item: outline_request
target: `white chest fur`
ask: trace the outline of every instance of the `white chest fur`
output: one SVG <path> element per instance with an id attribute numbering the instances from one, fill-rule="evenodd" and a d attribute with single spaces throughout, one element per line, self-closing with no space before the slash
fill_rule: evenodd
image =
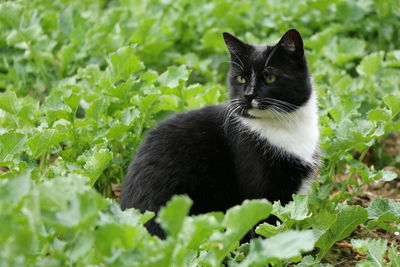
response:
<path id="1" fill-rule="evenodd" d="M 318 118 L 318 111 L 317 102 L 314 92 L 306 104 L 294 111 L 286 114 L 282 113 L 272 112 L 267 110 L 253 109 L 249 110 L 249 114 L 257 118 L 242 118 L 240 119 L 244 126 L 254 132 L 259 134 L 263 138 L 267 139 L 269 143 L 277 148 L 277 152 L 281 151 L 284 155 L 288 153 L 297 157 L 304 161 L 313 165 L 317 165 L 317 163 L 313 156 L 318 148 L 319 139 Z"/>

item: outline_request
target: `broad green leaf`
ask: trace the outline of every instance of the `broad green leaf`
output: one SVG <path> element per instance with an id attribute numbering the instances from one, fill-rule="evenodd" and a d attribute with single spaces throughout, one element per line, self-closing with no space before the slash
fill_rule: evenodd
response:
<path id="1" fill-rule="evenodd" d="M 375 199 L 370 205 L 367 209 L 368 211 L 368 219 L 370 220 L 368 223 L 368 227 L 371 228 L 375 226 L 383 224 L 385 222 L 400 220 L 400 202 L 393 202 L 386 199 Z"/>
<path id="2" fill-rule="evenodd" d="M 178 97 L 171 95 L 163 95 L 159 97 L 157 105 L 153 106 L 153 111 L 156 113 L 160 111 L 170 110 L 173 111 L 181 111 L 180 108 L 180 100 Z"/>
<path id="3" fill-rule="evenodd" d="M 140 79 L 143 81 L 145 81 L 147 86 L 153 85 L 157 80 L 158 76 L 158 75 L 155 71 L 149 71 L 145 72 L 140 75 Z"/>
<path id="4" fill-rule="evenodd" d="M 6 202 L 8 206 L 14 207 L 14 206 L 18 205 L 22 198 L 29 194 L 32 186 L 30 179 L 29 173 L 25 173 L 16 176 L 10 179 L 4 179 L 0 180 L 0 204 Z M 8 209 L 5 205 L 4 208 Z"/>
<path id="5" fill-rule="evenodd" d="M 226 48 L 222 38 L 221 37 L 222 34 L 220 33 L 224 32 L 224 30 L 217 28 L 212 28 L 204 34 L 201 41 L 202 41 L 204 47 L 207 48 L 219 51 L 226 51 Z"/>
<path id="6" fill-rule="evenodd" d="M 307 207 L 308 201 L 308 196 L 306 195 L 293 195 L 293 200 L 286 205 L 287 206 L 282 207 L 279 202 L 275 202 L 273 206 L 274 208 L 272 213 L 282 219 L 285 220 L 289 219 L 299 221 L 303 220 L 311 216 L 309 213 L 308 206 Z"/>
<path id="7" fill-rule="evenodd" d="M 222 230 L 223 228 L 219 219 L 216 215 L 211 213 L 190 217 L 185 218 L 181 229 L 176 239 L 175 246 L 173 254 L 173 262 L 175 262 L 176 266 L 187 266 L 187 259 L 185 259 L 188 249 L 194 250 L 199 250 L 201 246 L 205 244 L 210 235 L 216 230 Z"/>
<path id="8" fill-rule="evenodd" d="M 242 232 L 243 235 L 252 227 L 258 222 L 268 217 L 272 209 L 270 202 L 263 200 L 245 200 L 240 206 L 236 206 L 228 210 L 225 216 L 223 223 L 227 230 L 227 233 L 234 232 L 236 235 L 239 234 L 237 231 Z"/>
<path id="9" fill-rule="evenodd" d="M 164 208 L 160 209 L 157 219 L 161 226 L 167 234 L 167 236 L 176 237 L 178 234 L 182 226 L 185 217 L 189 212 L 192 203 L 191 199 L 186 196 L 174 196 L 166 205 Z"/>
<path id="10" fill-rule="evenodd" d="M 129 100 L 130 95 L 129 93 L 132 89 L 133 91 L 133 87 L 136 82 L 134 79 L 130 78 L 125 82 L 123 82 L 116 86 L 112 86 L 109 88 L 108 89 L 107 93 L 111 95 L 112 96 L 117 97 L 125 101 Z"/>
<path id="11" fill-rule="evenodd" d="M 204 244 L 207 239 L 212 233 L 215 229 L 223 229 L 221 224 L 216 217 L 211 214 L 205 214 L 203 215 L 194 216 L 190 217 L 186 217 L 183 224 L 182 229 L 179 234 L 178 239 L 184 242 L 187 247 L 193 249 L 197 249 L 203 244 Z"/>
<path id="12" fill-rule="evenodd" d="M 39 132 L 38 132 L 27 140 L 27 144 L 30 150 L 33 157 L 37 158 L 45 154 L 52 146 L 57 144 L 64 140 L 65 135 L 53 129 L 46 129 Z"/>
<path id="13" fill-rule="evenodd" d="M 40 198 L 40 205 L 42 212 L 42 216 L 45 221 L 60 230 L 72 230 L 68 227 L 82 226 L 88 223 L 93 223 L 100 209 L 105 208 L 106 201 L 96 192 L 84 184 L 86 181 L 82 176 L 72 175 L 68 177 L 58 178 L 46 181 L 39 186 Z"/>
<path id="14" fill-rule="evenodd" d="M 388 212 L 392 212 L 395 216 L 399 216 L 400 218 L 400 203 L 398 202 L 393 202 L 386 199 L 375 199 L 368 208 L 368 219 L 372 219 L 375 220 L 379 218 L 379 217 Z"/>
<path id="15" fill-rule="evenodd" d="M 111 140 L 113 139 L 115 140 L 119 140 L 124 137 L 129 128 L 128 126 L 118 121 L 113 123 L 112 123 L 110 127 L 108 129 L 104 137 Z"/>
<path id="16" fill-rule="evenodd" d="M 365 41 L 363 40 L 351 38 L 344 38 L 339 40 L 338 53 L 336 60 L 339 63 L 344 63 L 349 61 L 355 58 L 361 57 L 365 52 Z"/>
<path id="17" fill-rule="evenodd" d="M 268 263 L 274 263 L 274 260 L 290 259 L 301 255 L 301 252 L 306 252 L 311 251 L 314 247 L 315 240 L 312 231 L 296 231 L 291 230 L 279 234 L 265 240 L 255 239 L 251 241 L 249 254 L 243 262 L 238 266 L 264 266 Z"/>
<path id="18" fill-rule="evenodd" d="M 332 25 L 322 31 L 315 34 L 311 36 L 307 42 L 304 44 L 308 47 L 316 51 L 320 51 L 332 38 L 336 32 L 340 29 L 340 25 Z"/>
<path id="19" fill-rule="evenodd" d="M 347 237 L 359 224 L 363 223 L 367 220 L 368 216 L 367 210 L 361 207 L 357 206 L 346 206 L 337 214 L 336 219 L 333 223 L 327 230 L 324 234 L 321 235 L 315 245 L 321 249 L 318 255 L 318 259 L 322 259 L 326 252 L 331 248 L 334 243 Z"/>
<path id="20" fill-rule="evenodd" d="M 386 264 L 383 259 L 383 257 L 385 254 L 387 247 L 387 242 L 384 240 L 377 240 L 368 238 L 363 240 L 359 239 L 352 239 L 351 242 L 352 246 L 353 244 L 353 248 L 357 250 L 368 254 L 368 257 L 360 262 L 360 264 L 368 263 L 372 266 L 377 266 L 381 267 L 386 266 Z"/>
<path id="21" fill-rule="evenodd" d="M 400 111 L 400 94 L 398 93 L 399 94 L 394 94 L 385 96 L 384 99 L 385 104 L 389 107 L 392 113 L 392 117 L 396 116 Z"/>
<path id="22" fill-rule="evenodd" d="M 123 47 L 119 49 L 115 52 L 110 54 L 107 60 L 109 65 L 113 81 L 121 80 L 128 80 L 129 77 L 135 73 L 143 69 L 144 65 L 136 55 L 136 49 L 132 46 L 126 46 L 128 47 Z"/>
<path id="23" fill-rule="evenodd" d="M 268 223 L 264 223 L 259 225 L 258 225 L 256 229 L 256 233 L 264 237 L 270 237 L 275 235 L 283 231 L 284 231 L 283 225 L 278 226 L 272 225 Z"/>
<path id="24" fill-rule="evenodd" d="M 306 255 L 308 256 L 303 257 L 300 263 L 297 264 L 297 267 L 323 267 L 321 266 L 328 267 L 335 267 L 332 265 L 326 264 L 322 265 L 318 263 L 320 262 L 312 256 L 310 255 Z"/>
<path id="25" fill-rule="evenodd" d="M 96 123 L 100 123 L 101 118 L 105 116 L 106 111 L 107 107 L 106 99 L 104 98 L 98 98 L 92 102 L 86 111 L 86 113 L 85 117 L 92 120 L 92 121 Z"/>
<path id="26" fill-rule="evenodd" d="M 237 247 L 240 239 L 243 238 L 246 233 L 260 221 L 268 217 L 272 209 L 272 205 L 266 200 L 246 200 L 240 205 L 229 209 L 226 214 L 223 223 L 226 229 L 225 233 L 215 232 L 210 238 L 210 243 L 218 248 L 213 249 L 206 257 L 204 261 L 214 266 L 221 262 L 229 251 Z"/>
<path id="27" fill-rule="evenodd" d="M 188 71 L 184 65 L 182 65 L 178 67 L 174 66 L 168 67 L 167 71 L 161 74 L 158 79 L 159 83 L 163 86 L 169 87 L 172 88 L 178 87 L 181 81 L 187 81 L 189 77 L 190 71 Z"/>
<path id="28" fill-rule="evenodd" d="M 15 92 L 11 91 L 7 91 L 5 92 L 0 94 L 0 109 L 2 109 L 12 114 L 16 115 L 18 112 L 20 108 L 18 104 L 18 101 Z"/>
<path id="29" fill-rule="evenodd" d="M 90 185 L 94 185 L 97 180 L 99 177 L 108 166 L 113 156 L 111 152 L 106 149 L 101 149 L 99 150 L 94 152 L 85 163 L 84 167 L 88 174 L 90 178 Z"/>
<path id="30" fill-rule="evenodd" d="M 364 57 L 360 64 L 358 65 L 357 70 L 359 74 L 368 76 L 375 75 L 380 69 L 382 64 L 383 54 L 382 52 L 376 52 Z"/>
<path id="31" fill-rule="evenodd" d="M 12 160 L 15 154 L 19 153 L 23 150 L 25 145 L 26 137 L 24 134 L 16 133 L 5 133 L 7 134 L 0 135 L 0 162 Z"/>
<path id="32" fill-rule="evenodd" d="M 373 110 L 372 110 L 368 112 L 368 117 L 370 120 L 381 121 L 388 121 L 391 117 L 391 111 L 387 109 L 378 108 Z"/>
<path id="33" fill-rule="evenodd" d="M 14 27 L 12 28 L 18 29 L 19 27 L 20 22 L 22 13 L 22 6 L 16 3 L 10 2 L 5 2 L 0 4 L 0 20 L 9 26 Z"/>

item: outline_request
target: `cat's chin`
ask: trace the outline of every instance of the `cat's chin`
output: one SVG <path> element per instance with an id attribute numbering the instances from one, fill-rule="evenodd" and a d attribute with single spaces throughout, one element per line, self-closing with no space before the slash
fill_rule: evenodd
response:
<path id="1" fill-rule="evenodd" d="M 277 117 L 276 112 L 274 113 L 267 109 L 251 108 L 252 109 L 248 109 L 247 112 L 249 114 L 249 118 L 258 119 L 273 119 Z"/>

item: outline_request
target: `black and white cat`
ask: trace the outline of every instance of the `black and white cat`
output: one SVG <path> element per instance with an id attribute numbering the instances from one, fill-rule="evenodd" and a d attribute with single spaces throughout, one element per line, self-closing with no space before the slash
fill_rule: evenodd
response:
<path id="1" fill-rule="evenodd" d="M 231 57 L 231 69 L 229 74 L 230 100 L 226 105 L 211 106 L 177 115 L 161 123 L 149 133 L 130 166 L 124 182 L 121 198 L 121 207 L 125 209 L 133 207 L 143 211 L 148 210 L 157 212 L 174 194 L 187 194 L 193 201 L 191 215 L 213 211 L 223 211 L 248 199 L 265 198 L 271 201 L 279 200 L 284 204 L 290 201 L 293 193 L 305 193 L 318 166 L 319 137 L 316 94 L 313 90 L 303 48 L 302 38 L 296 30 L 292 29 L 285 33 L 277 45 L 250 45 L 227 33 L 222 33 Z M 165 236 L 158 224 L 152 220 L 146 225 L 150 232 L 161 237 Z"/>

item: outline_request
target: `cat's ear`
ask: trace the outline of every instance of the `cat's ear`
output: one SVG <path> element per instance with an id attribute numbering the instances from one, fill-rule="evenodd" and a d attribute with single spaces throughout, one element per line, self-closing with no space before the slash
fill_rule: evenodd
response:
<path id="1" fill-rule="evenodd" d="M 249 50 L 251 46 L 248 44 L 242 41 L 236 37 L 229 33 L 225 32 L 223 32 L 223 37 L 228 50 L 233 58 L 235 57 L 239 57 L 244 54 L 246 54 Z"/>
<path id="2" fill-rule="evenodd" d="M 277 45 L 280 47 L 284 48 L 286 52 L 287 52 L 294 55 L 303 56 L 304 52 L 303 43 L 300 33 L 295 29 L 289 29 L 283 36 L 280 40 Z"/>

